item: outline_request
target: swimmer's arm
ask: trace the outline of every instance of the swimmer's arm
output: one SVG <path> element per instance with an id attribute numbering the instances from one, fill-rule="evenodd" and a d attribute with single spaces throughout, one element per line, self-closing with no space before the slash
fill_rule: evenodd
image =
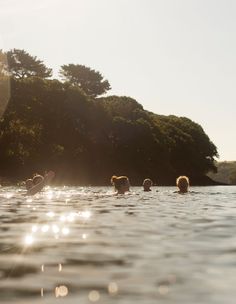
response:
<path id="1" fill-rule="evenodd" d="M 42 190 L 45 185 L 45 177 L 42 181 L 31 188 L 27 191 L 26 195 L 33 195 L 37 193 Z"/>
<path id="2" fill-rule="evenodd" d="M 55 175 L 55 173 L 53 171 L 49 171 L 44 177 L 42 181 L 31 188 L 27 191 L 26 195 L 34 195 L 43 189 L 45 185 L 51 181 Z"/>

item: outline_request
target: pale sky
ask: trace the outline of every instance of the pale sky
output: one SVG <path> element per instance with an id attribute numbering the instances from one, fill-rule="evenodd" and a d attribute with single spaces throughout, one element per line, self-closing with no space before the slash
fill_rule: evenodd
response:
<path id="1" fill-rule="evenodd" d="M 13 48 L 23 49 L 44 61 L 47 66 L 53 68 L 55 77 L 61 65 L 70 63 L 86 65 L 101 72 L 111 85 L 113 89 L 108 94 L 125 95 L 135 98 L 144 108 L 157 114 L 185 116 L 200 124 L 217 147 L 220 155 L 220 160 L 236 160 L 236 145 L 235 141 L 236 121 L 236 1 L 232 0 L 39 0 L 0 0 L 0 49 L 6 51 Z"/>

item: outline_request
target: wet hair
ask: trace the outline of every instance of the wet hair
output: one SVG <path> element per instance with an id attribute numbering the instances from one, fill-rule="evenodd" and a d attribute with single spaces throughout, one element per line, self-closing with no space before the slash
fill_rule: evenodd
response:
<path id="1" fill-rule="evenodd" d="M 144 179 L 143 183 L 143 187 L 147 182 L 150 183 L 150 186 L 154 185 L 153 184 L 152 180 L 149 178 L 145 178 L 147 179 Z"/>
<path id="2" fill-rule="evenodd" d="M 189 186 L 189 178 L 186 176 L 180 176 L 176 179 L 176 183 L 177 187 L 179 187 L 180 189 L 184 189 L 182 188 L 187 189 Z"/>
<path id="3" fill-rule="evenodd" d="M 123 186 L 125 186 L 129 180 L 127 176 L 122 176 L 116 177 L 118 176 L 112 176 L 111 179 L 111 184 L 115 186 L 114 187 L 118 190 Z"/>
<path id="4" fill-rule="evenodd" d="M 33 179 L 27 179 L 25 182 L 25 186 L 27 190 L 28 190 L 33 187 L 34 183 L 33 185 Z"/>
<path id="5" fill-rule="evenodd" d="M 33 184 L 35 185 L 39 183 L 44 179 L 43 176 L 42 176 L 38 174 L 36 174 L 33 178 Z"/>
<path id="6" fill-rule="evenodd" d="M 143 187 L 144 191 L 151 191 L 151 189 L 150 189 L 153 184 L 152 180 L 149 178 L 145 178 L 147 179 L 144 179 L 143 183 Z"/>

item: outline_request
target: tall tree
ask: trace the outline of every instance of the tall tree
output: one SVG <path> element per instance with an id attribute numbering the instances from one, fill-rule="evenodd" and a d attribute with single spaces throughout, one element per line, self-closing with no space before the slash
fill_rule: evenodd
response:
<path id="1" fill-rule="evenodd" d="M 85 93 L 87 95 L 92 97 L 96 97 L 105 93 L 112 88 L 110 86 L 108 80 L 104 80 L 102 75 L 97 71 L 90 69 L 90 68 L 83 65 L 76 64 L 68 64 L 70 65 L 65 65 L 61 66 L 60 74 L 64 80 L 75 86 L 79 86 Z"/>
<path id="2" fill-rule="evenodd" d="M 52 69 L 47 68 L 44 63 L 35 56 L 31 56 L 30 54 L 23 50 L 18 49 L 14 49 L 7 52 L 8 68 L 10 75 L 17 79 L 22 79 L 26 78 L 33 77 L 33 76 L 43 78 L 47 78 L 52 76 Z"/>

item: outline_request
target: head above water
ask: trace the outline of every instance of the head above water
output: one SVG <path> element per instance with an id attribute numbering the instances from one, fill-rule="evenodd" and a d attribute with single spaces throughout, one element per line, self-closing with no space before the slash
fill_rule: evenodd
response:
<path id="1" fill-rule="evenodd" d="M 33 185 L 33 179 L 27 179 L 25 182 L 25 186 L 27 190 L 28 190 L 33 187 L 34 183 Z"/>
<path id="2" fill-rule="evenodd" d="M 42 180 L 43 182 L 43 178 L 44 179 L 42 175 L 36 174 L 35 174 L 33 178 L 33 184 L 35 185 L 41 182 Z"/>
<path id="3" fill-rule="evenodd" d="M 115 188 L 118 192 L 118 194 L 123 194 L 128 191 L 129 191 L 129 187 L 130 185 L 129 180 L 127 176 L 122 176 L 116 177 L 118 176 L 112 176 L 111 180 L 112 186 L 113 184 Z"/>
<path id="4" fill-rule="evenodd" d="M 179 192 L 184 193 L 188 192 L 189 184 L 189 178 L 186 176 L 179 176 L 176 180 L 176 184 L 179 189 Z"/>
<path id="5" fill-rule="evenodd" d="M 150 178 L 146 178 L 145 180 L 144 178 L 143 185 L 144 191 L 151 191 L 150 187 L 154 184 L 153 183 L 151 179 Z"/>

